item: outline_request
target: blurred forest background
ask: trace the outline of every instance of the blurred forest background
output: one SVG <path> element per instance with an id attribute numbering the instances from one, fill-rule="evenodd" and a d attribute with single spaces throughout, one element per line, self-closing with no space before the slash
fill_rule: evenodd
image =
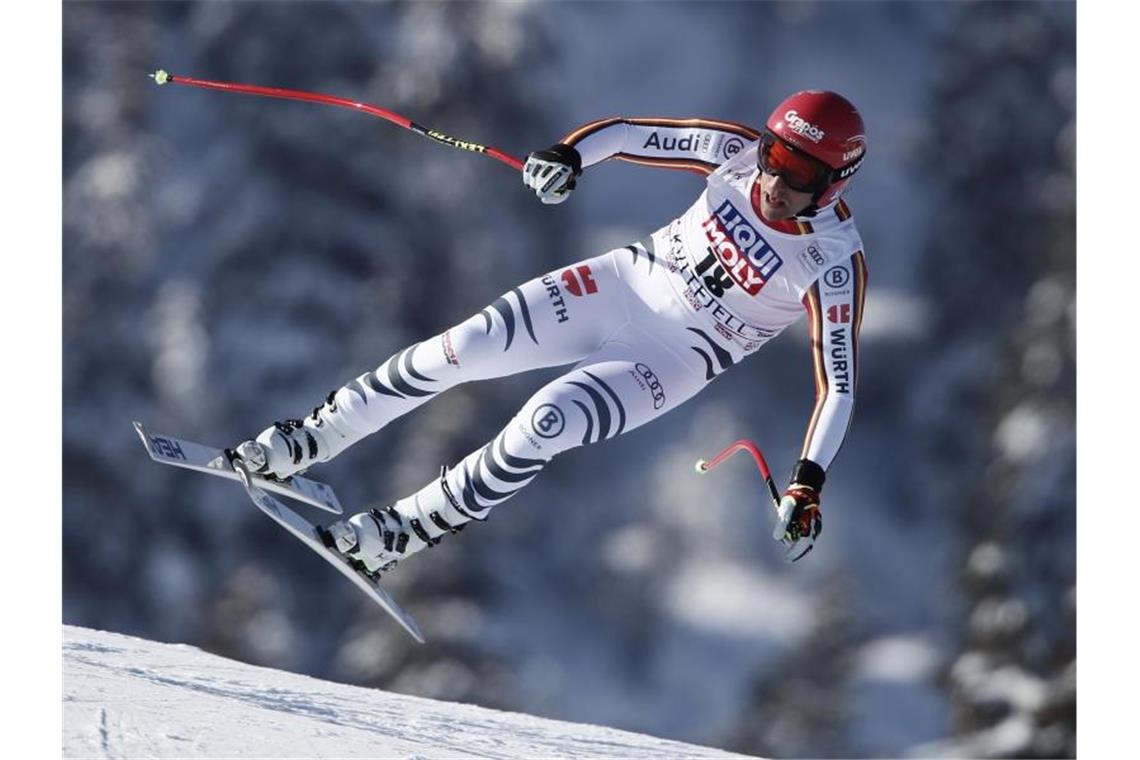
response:
<path id="1" fill-rule="evenodd" d="M 1071 3 L 619 3 L 65 2 L 63 10 L 64 622 L 194 645 L 241 660 L 406 693 L 612 726 L 772 757 L 884 756 L 1071 757 L 1075 755 L 1075 6 Z M 450 539 L 390 577 L 389 587 L 419 620 L 430 644 L 418 647 L 358 593 L 249 506 L 232 484 L 150 464 L 129 423 L 228 446 L 278 419 L 302 415 L 333 389 L 408 344 L 462 320 L 520 281 L 644 236 L 684 210 L 703 187 L 695 176 L 615 163 L 590 170 L 568 204 L 544 208 L 505 167 L 347 110 L 155 85 L 145 74 L 161 67 L 175 74 L 326 92 L 391 108 L 438 130 L 525 156 L 592 118 L 613 115 L 709 116 L 760 125 L 777 100 L 798 88 L 835 88 L 860 106 L 869 130 L 869 155 L 848 196 L 866 245 L 870 277 L 856 418 L 824 493 L 825 530 L 809 561 L 788 567 L 772 540 L 762 483 L 743 460 L 698 479 L 691 465 L 740 436 L 756 439 L 782 474 L 797 458 L 814 391 L 803 322 L 667 418 L 613 441 L 567 453 L 507 506 L 513 516 Z M 494 434 L 553 370 L 456 388 L 314 472 L 352 509 L 405 495 Z"/>

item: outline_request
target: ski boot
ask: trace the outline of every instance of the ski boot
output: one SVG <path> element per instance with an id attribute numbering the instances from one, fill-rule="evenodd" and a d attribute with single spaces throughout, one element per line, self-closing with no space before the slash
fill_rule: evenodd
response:
<path id="1" fill-rule="evenodd" d="M 325 541 L 351 561 L 357 568 L 374 577 L 395 567 L 397 562 L 439 542 L 446 533 L 458 533 L 473 518 L 460 508 L 447 483 L 445 466 L 438 481 L 433 481 L 415 494 L 400 500 L 394 505 L 383 509 L 373 508 L 328 526 L 322 535 Z"/>
<path id="2" fill-rule="evenodd" d="M 317 463 L 327 461 L 344 449 L 357 437 L 339 429 L 337 423 L 336 391 L 329 394 L 324 404 L 318 406 L 305 418 L 275 422 L 259 434 L 256 439 L 243 442 L 231 450 L 233 456 L 240 458 L 250 471 L 266 478 L 283 481 Z"/>

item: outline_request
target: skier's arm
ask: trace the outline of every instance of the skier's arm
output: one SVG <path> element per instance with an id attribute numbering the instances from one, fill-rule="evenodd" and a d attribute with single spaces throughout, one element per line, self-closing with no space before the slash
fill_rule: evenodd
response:
<path id="1" fill-rule="evenodd" d="M 704 175 L 711 173 L 722 163 L 759 138 L 759 133 L 750 127 L 733 122 L 707 119 L 635 118 L 612 117 L 583 125 L 563 137 L 560 143 L 576 150 L 581 158 L 581 166 L 585 168 L 612 158 L 633 163 L 690 171 Z"/>
<path id="2" fill-rule="evenodd" d="M 706 175 L 759 138 L 759 133 L 749 127 L 732 122 L 703 119 L 627 118 L 615 117 L 596 121 L 573 130 L 550 148 L 530 154 L 523 169 L 523 181 L 544 204 L 562 203 L 574 188 L 583 169 L 612 158 L 639 164 L 684 170 Z"/>
<path id="3" fill-rule="evenodd" d="M 803 302 L 810 319 L 811 347 L 816 388 L 816 400 L 805 437 L 800 459 L 794 467 L 790 484 L 779 506 L 779 521 L 774 537 L 789 543 L 788 559 L 797 560 L 809 551 L 821 528 L 819 501 L 827 470 L 838 453 L 850 424 L 854 407 L 858 358 L 858 339 L 863 312 L 867 276 L 864 255 L 860 250 L 845 261 L 830 268 L 805 292 Z"/>
<path id="4" fill-rule="evenodd" d="M 809 315 L 813 364 L 816 387 L 816 401 L 804 441 L 801 457 L 815 463 L 824 470 L 828 468 L 840 449 L 851 419 L 855 399 L 859 332 L 863 311 L 867 275 L 864 254 L 860 250 L 845 261 L 828 269 L 805 293 L 803 303 Z"/>

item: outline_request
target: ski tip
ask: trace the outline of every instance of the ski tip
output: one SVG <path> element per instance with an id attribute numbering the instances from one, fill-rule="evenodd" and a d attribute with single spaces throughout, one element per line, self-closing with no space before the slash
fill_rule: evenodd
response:
<path id="1" fill-rule="evenodd" d="M 165 70 L 159 69 L 154 72 L 147 75 L 151 78 L 159 85 L 163 85 L 169 81 L 169 74 Z"/>
<path id="2" fill-rule="evenodd" d="M 708 463 L 703 459 L 698 459 L 695 465 L 695 471 L 699 474 L 704 474 L 708 472 Z"/>
<path id="3" fill-rule="evenodd" d="M 409 619 L 400 621 L 411 636 L 420 644 L 426 644 L 426 639 L 413 619 L 407 618 Z"/>

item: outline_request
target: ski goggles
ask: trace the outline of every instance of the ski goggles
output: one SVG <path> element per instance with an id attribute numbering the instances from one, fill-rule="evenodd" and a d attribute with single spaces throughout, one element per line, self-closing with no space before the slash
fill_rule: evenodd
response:
<path id="1" fill-rule="evenodd" d="M 781 177 L 791 190 L 816 195 L 826 189 L 831 183 L 832 169 L 816 159 L 798 150 L 784 142 L 771 132 L 766 132 L 761 139 L 758 152 L 758 167 L 763 173 Z"/>

